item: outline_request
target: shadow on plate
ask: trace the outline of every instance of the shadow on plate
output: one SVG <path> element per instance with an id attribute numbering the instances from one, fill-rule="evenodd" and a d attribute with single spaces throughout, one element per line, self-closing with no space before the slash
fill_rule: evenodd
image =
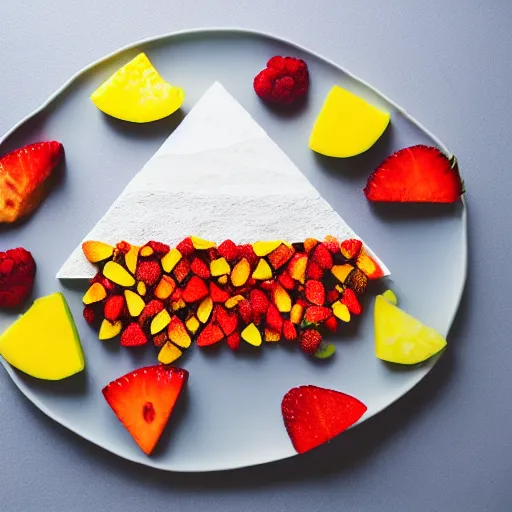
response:
<path id="1" fill-rule="evenodd" d="M 84 396 L 87 392 L 88 387 L 87 366 L 83 371 L 68 378 L 56 381 L 44 380 L 36 379 L 18 370 L 14 370 L 18 379 L 22 382 L 25 387 L 35 391 L 38 394 L 56 395 L 72 397 L 73 396 Z"/>

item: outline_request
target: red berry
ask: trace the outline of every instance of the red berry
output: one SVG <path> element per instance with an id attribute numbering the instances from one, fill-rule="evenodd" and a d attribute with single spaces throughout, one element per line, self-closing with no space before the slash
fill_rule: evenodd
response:
<path id="1" fill-rule="evenodd" d="M 283 334 L 286 340 L 292 341 L 297 339 L 297 333 L 295 325 L 289 320 L 285 320 L 283 324 Z"/>
<path id="2" fill-rule="evenodd" d="M 192 273 L 204 279 L 209 279 L 211 275 L 210 272 L 209 268 L 204 261 L 197 257 L 192 260 L 190 268 L 191 268 Z"/>
<path id="3" fill-rule="evenodd" d="M 313 329 L 308 329 L 301 332 L 300 338 L 300 346 L 304 353 L 311 354 L 311 355 L 315 353 L 319 347 L 322 341 L 322 337 L 319 332 Z"/>
<path id="4" fill-rule="evenodd" d="M 228 345 L 232 350 L 236 350 L 239 348 L 241 341 L 241 337 L 239 333 L 237 332 L 233 332 L 232 334 L 228 336 L 227 341 Z"/>
<path id="5" fill-rule="evenodd" d="M 125 346 L 129 347 L 140 346 L 146 344 L 148 340 L 145 334 L 139 324 L 135 322 L 133 322 L 126 327 L 122 333 L 120 341 L 121 346 Z"/>
<path id="6" fill-rule="evenodd" d="M 308 280 L 305 285 L 305 295 L 307 300 L 313 304 L 319 306 L 323 306 L 325 301 L 325 292 L 324 285 L 320 281 L 312 280 Z"/>
<path id="7" fill-rule="evenodd" d="M 333 259 L 331 253 L 327 247 L 324 243 L 319 243 L 316 247 L 313 252 L 312 261 L 317 264 L 321 268 L 327 270 L 331 269 L 333 265 Z"/>
<path id="8" fill-rule="evenodd" d="M 116 322 L 120 318 L 122 314 L 124 309 L 125 303 L 124 297 L 120 295 L 113 295 L 106 300 L 104 307 L 104 317 L 111 322 Z"/>
<path id="9" fill-rule="evenodd" d="M 187 237 L 176 246 L 176 247 L 183 257 L 186 257 L 192 255 L 195 249 L 193 245 L 193 243 L 190 237 Z"/>
<path id="10" fill-rule="evenodd" d="M 260 314 L 265 314 L 269 306 L 270 302 L 268 298 L 263 291 L 257 289 L 253 289 L 250 293 L 249 299 L 252 307 L 253 313 Z"/>
<path id="11" fill-rule="evenodd" d="M 13 309 L 21 306 L 32 292 L 36 271 L 36 264 L 30 252 L 20 247 L 21 248 L 12 249 L 5 252 L 0 252 L 0 308 Z M 0 165 L 0 175 L 1 173 L 1 163 Z"/>
<path id="12" fill-rule="evenodd" d="M 136 271 L 136 279 L 143 282 L 150 287 L 156 284 L 160 278 L 162 272 L 160 264 L 156 261 L 143 261 L 138 264 Z"/>
<path id="13" fill-rule="evenodd" d="M 218 248 L 218 253 L 228 261 L 232 261 L 237 259 L 239 251 L 238 250 L 238 246 L 232 241 L 228 239 L 221 243 Z"/>

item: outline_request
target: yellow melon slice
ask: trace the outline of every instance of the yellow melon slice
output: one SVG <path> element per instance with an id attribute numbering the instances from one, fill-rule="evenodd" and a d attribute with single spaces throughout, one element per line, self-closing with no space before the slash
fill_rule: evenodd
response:
<path id="1" fill-rule="evenodd" d="M 0 336 L 0 353 L 8 363 L 27 374 L 40 379 L 53 380 L 60 380 L 84 370 L 85 362 L 78 333 L 71 313 L 64 297 L 60 292 L 48 296 L 37 299 L 28 311 Z"/>
<path id="2" fill-rule="evenodd" d="M 315 122 L 310 138 L 309 145 L 310 149 L 325 156 L 343 158 L 355 156 L 366 151 L 374 145 L 384 132 L 390 121 L 390 113 L 383 112 L 356 95 L 338 86 L 334 86 L 329 93 Z"/>
<path id="3" fill-rule="evenodd" d="M 382 296 L 377 296 L 374 310 L 375 354 L 379 359 L 389 362 L 407 365 L 420 363 L 428 359 L 443 349 L 447 343 L 443 336 L 435 330 L 425 325 L 390 302 Z"/>
<path id="4" fill-rule="evenodd" d="M 136 123 L 143 123 L 155 121 L 167 117 L 180 108 L 183 103 L 185 95 L 183 89 L 171 85 L 162 78 L 143 52 L 117 71 L 97 89 L 92 93 L 91 98 L 96 107 L 106 114 L 119 119 Z"/>

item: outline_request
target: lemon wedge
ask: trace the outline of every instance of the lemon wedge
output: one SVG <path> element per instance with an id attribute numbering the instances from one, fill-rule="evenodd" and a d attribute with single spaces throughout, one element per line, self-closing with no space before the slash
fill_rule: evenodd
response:
<path id="1" fill-rule="evenodd" d="M 389 362 L 407 365 L 420 363 L 428 359 L 443 349 L 447 344 L 442 335 L 397 307 L 382 296 L 377 296 L 374 310 L 375 354 L 379 359 Z"/>
<path id="2" fill-rule="evenodd" d="M 145 123 L 155 121 L 167 117 L 180 108 L 183 103 L 185 95 L 182 88 L 172 86 L 162 78 L 144 53 L 141 53 L 117 71 L 97 89 L 93 92 L 90 98 L 97 108 L 109 116 L 126 121 L 137 123 Z"/>
<path id="3" fill-rule="evenodd" d="M 383 133 L 390 122 L 390 113 L 383 112 L 356 95 L 338 86 L 334 86 L 329 93 L 315 122 L 310 138 L 309 145 L 310 149 L 325 156 L 343 158 L 354 156 L 364 152 L 373 146 Z"/>

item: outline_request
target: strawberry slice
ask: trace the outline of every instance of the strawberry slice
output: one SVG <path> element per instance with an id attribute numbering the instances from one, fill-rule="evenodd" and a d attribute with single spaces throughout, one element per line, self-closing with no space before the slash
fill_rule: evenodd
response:
<path id="1" fill-rule="evenodd" d="M 120 341 L 121 346 L 129 347 L 133 347 L 140 346 L 146 344 L 148 340 L 145 334 L 139 324 L 135 322 L 129 324 L 122 333 Z"/>
<path id="2" fill-rule="evenodd" d="M 322 269 L 327 270 L 331 269 L 333 266 L 333 260 L 332 255 L 325 243 L 319 243 L 313 251 L 312 261 Z"/>
<path id="3" fill-rule="evenodd" d="M 241 318 L 243 322 L 247 324 L 251 323 L 252 319 L 252 308 L 251 303 L 247 300 L 242 300 L 242 301 L 238 303 L 238 311 Z"/>
<path id="4" fill-rule="evenodd" d="M 354 291 L 349 288 L 344 291 L 344 293 L 341 302 L 346 305 L 350 313 L 355 315 L 359 315 L 362 311 L 362 307 Z"/>
<path id="5" fill-rule="evenodd" d="M 265 293 L 257 289 L 253 289 L 250 293 L 249 298 L 253 313 L 260 314 L 264 314 L 267 310 L 270 303 L 268 298 Z"/>
<path id="6" fill-rule="evenodd" d="M 310 385 L 293 388 L 287 392 L 282 401 L 281 406 L 284 424 L 295 450 L 299 453 L 303 453 L 316 447 L 330 440 L 347 429 L 359 420 L 368 408 L 362 402 L 351 396 L 337 391 Z"/>
<path id="7" fill-rule="evenodd" d="M 236 329 L 238 325 L 238 315 L 236 312 L 230 313 L 224 308 L 218 304 L 215 309 L 215 320 L 219 325 L 226 336 L 231 335 Z"/>
<path id="8" fill-rule="evenodd" d="M 208 288 L 205 283 L 202 279 L 196 276 L 192 276 L 186 286 L 182 293 L 182 297 L 185 302 L 190 303 L 196 302 L 202 299 L 208 295 Z"/>
<path id="9" fill-rule="evenodd" d="M 0 222 L 13 222 L 30 214 L 39 205 L 46 195 L 49 188 L 49 179 L 52 175 L 55 168 L 61 160 L 64 154 L 62 143 L 55 141 L 49 141 L 32 144 L 15 150 L 0 159 Z"/>
<path id="10" fill-rule="evenodd" d="M 204 327 L 197 339 L 197 346 L 207 346 L 215 344 L 222 340 L 224 338 L 224 334 L 218 325 L 210 323 Z"/>
<path id="11" fill-rule="evenodd" d="M 204 261 L 197 257 L 195 257 L 192 261 L 190 266 L 192 273 L 201 278 L 205 279 L 209 279 L 211 275 L 209 268 Z"/>
<path id="12" fill-rule="evenodd" d="M 119 295 L 114 295 L 109 297 L 105 303 L 104 310 L 104 317 L 108 320 L 113 323 L 117 321 L 120 317 L 123 311 L 125 305 L 125 301 L 123 296 Z"/>
<path id="13" fill-rule="evenodd" d="M 364 193 L 368 200 L 379 202 L 405 202 L 428 203 L 455 203 L 464 192 L 463 184 L 455 157 L 448 158 L 436 148 L 424 145 L 417 145 L 402 149 L 385 159 L 375 171 L 369 177 Z"/>
<path id="14" fill-rule="evenodd" d="M 152 452 L 160 438 L 189 375 L 187 370 L 159 365 L 139 369 L 125 375 L 107 385 L 102 391 L 104 397 L 120 421 L 132 436 L 141 449 L 148 455 Z"/>
<path id="15" fill-rule="evenodd" d="M 332 312 L 330 308 L 319 306 L 308 306 L 305 312 L 304 318 L 306 322 L 310 323 L 319 323 L 325 321 L 328 317 L 332 315 Z"/>
<path id="16" fill-rule="evenodd" d="M 266 324 L 269 329 L 277 333 L 281 333 L 283 323 L 283 319 L 280 313 L 276 307 L 272 304 L 270 304 L 266 313 Z"/>
<path id="17" fill-rule="evenodd" d="M 324 286 L 320 281 L 312 280 L 307 280 L 305 286 L 305 295 L 307 300 L 313 304 L 319 306 L 323 306 L 325 301 L 325 290 Z"/>
<path id="18" fill-rule="evenodd" d="M 228 293 L 213 282 L 209 282 L 209 289 L 210 296 L 213 302 L 216 303 L 222 303 L 227 302 L 225 301 L 229 299 L 229 295 Z"/>

